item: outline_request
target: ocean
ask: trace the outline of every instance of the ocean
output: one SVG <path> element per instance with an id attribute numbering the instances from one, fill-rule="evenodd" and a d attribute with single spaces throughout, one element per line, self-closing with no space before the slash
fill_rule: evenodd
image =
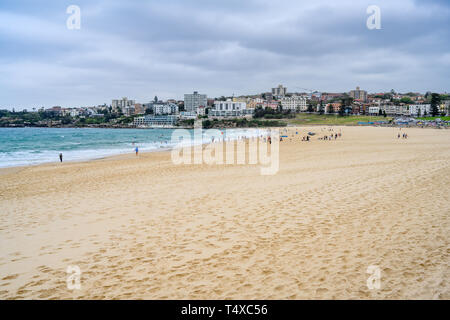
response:
<path id="1" fill-rule="evenodd" d="M 172 148 L 177 144 L 171 142 L 172 132 L 176 129 L 124 129 L 92 128 L 0 128 L 0 167 L 26 166 L 59 161 L 59 153 L 63 153 L 63 161 L 78 161 L 96 159 L 118 154 L 133 153 L 137 145 L 142 152 L 158 151 Z M 235 129 L 229 129 L 222 131 L 227 138 L 235 139 L 239 136 L 252 136 L 260 134 L 259 130 Z M 202 143 L 202 141 L 194 141 L 194 143 Z M 194 130 L 189 130 L 192 136 Z"/>

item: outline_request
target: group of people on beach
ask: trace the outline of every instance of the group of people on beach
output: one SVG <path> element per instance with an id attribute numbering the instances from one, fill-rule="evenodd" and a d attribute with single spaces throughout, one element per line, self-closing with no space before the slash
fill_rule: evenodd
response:
<path id="1" fill-rule="evenodd" d="M 407 133 L 403 133 L 402 135 L 402 139 L 407 139 L 408 137 Z M 400 139 L 400 131 L 398 134 L 398 139 Z"/>
<path id="2" fill-rule="evenodd" d="M 342 137 L 342 133 L 340 129 L 339 132 L 334 132 L 334 128 L 328 128 L 330 129 L 326 129 L 331 133 L 328 133 L 323 136 L 318 138 L 318 140 L 336 140 L 341 137 Z M 288 132 L 289 133 L 287 129 L 283 129 L 285 130 L 281 132 L 285 134 L 286 135 L 280 136 L 280 142 L 283 141 L 283 137 L 289 138 L 290 142 L 297 135 L 299 135 L 299 130 L 295 129 L 295 135 L 292 136 L 288 136 Z M 315 133 L 308 132 L 306 135 L 301 137 L 301 141 L 308 142 L 312 140 L 311 136 L 315 135 Z M 324 128 L 322 128 L 322 131 L 327 130 Z M 265 137 L 264 140 L 265 142 Z"/>
<path id="3" fill-rule="evenodd" d="M 310 141 L 310 137 L 308 134 L 307 136 L 303 136 L 302 139 L 302 141 Z"/>
<path id="4" fill-rule="evenodd" d="M 334 129 L 331 128 L 327 130 L 331 133 L 328 133 L 326 134 L 322 137 L 318 139 L 321 140 L 328 140 L 326 141 L 336 140 L 341 137 L 342 137 L 342 133 L 341 131 L 337 132 L 334 132 Z"/>
<path id="5" fill-rule="evenodd" d="M 341 132 L 337 133 L 335 133 L 328 136 L 328 135 L 323 136 L 322 140 L 337 140 L 337 138 L 342 136 Z"/>

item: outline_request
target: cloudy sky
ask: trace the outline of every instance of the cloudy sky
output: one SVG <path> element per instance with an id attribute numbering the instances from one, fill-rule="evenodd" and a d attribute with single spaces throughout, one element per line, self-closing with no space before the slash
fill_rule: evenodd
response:
<path id="1" fill-rule="evenodd" d="M 0 0 L 0 108 L 26 108 L 58 105 L 70 107 L 111 103 L 111 99 L 126 96 L 146 103 L 156 95 L 161 98 L 183 98 L 183 94 L 197 90 L 210 96 L 253 94 L 263 92 L 279 84 L 287 85 L 289 91 L 315 90 L 332 92 L 347 91 L 357 86 L 372 92 L 395 90 L 399 92 L 450 91 L 450 0 L 344 0 L 340 1 L 260 0 L 168 0 L 161 1 L 118 0 Z M 68 5 L 78 5 L 81 10 L 81 30 L 69 30 L 65 24 L 69 16 L 66 12 Z M 381 30 L 369 30 L 365 24 L 369 15 L 366 11 L 369 5 L 378 5 L 381 11 Z"/>

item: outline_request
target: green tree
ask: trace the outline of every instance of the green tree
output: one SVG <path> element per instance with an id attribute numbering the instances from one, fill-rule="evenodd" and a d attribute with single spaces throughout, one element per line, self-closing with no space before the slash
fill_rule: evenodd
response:
<path id="1" fill-rule="evenodd" d="M 432 93 L 431 96 L 431 110 L 430 110 L 433 117 L 438 115 L 439 113 L 438 104 L 439 106 L 440 100 L 440 95 L 437 93 Z"/>
<path id="2" fill-rule="evenodd" d="M 328 107 L 328 113 L 331 113 L 329 114 L 334 113 L 333 105 L 331 104 L 329 104 Z"/>
<path id="3" fill-rule="evenodd" d="M 400 100 L 400 102 L 407 104 L 412 104 L 413 102 L 411 98 L 409 97 L 402 97 Z"/>
<path id="4" fill-rule="evenodd" d="M 212 127 L 212 122 L 209 120 L 206 120 L 202 121 L 202 124 L 203 128 L 207 129 Z"/>
<path id="5" fill-rule="evenodd" d="M 72 123 L 72 117 L 70 116 L 65 116 L 60 120 L 62 120 L 62 124 L 66 125 Z"/>
<path id="6" fill-rule="evenodd" d="M 278 102 L 277 112 L 280 113 L 284 110 L 283 109 L 281 102 Z"/>
<path id="7" fill-rule="evenodd" d="M 324 107 L 322 101 L 321 102 L 319 106 L 319 114 L 322 115 L 324 114 Z"/>

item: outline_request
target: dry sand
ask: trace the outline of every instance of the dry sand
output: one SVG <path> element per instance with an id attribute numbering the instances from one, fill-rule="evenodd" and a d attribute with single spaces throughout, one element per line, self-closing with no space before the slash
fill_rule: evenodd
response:
<path id="1" fill-rule="evenodd" d="M 140 298 L 151 299 L 383 299 L 450 298 L 449 220 L 450 130 L 407 129 L 409 140 L 397 139 L 398 128 L 335 127 L 334 131 L 342 129 L 343 137 L 337 141 L 318 141 L 316 135 L 310 143 L 287 139 L 280 144 L 280 171 L 274 176 L 262 176 L 258 166 L 242 165 L 173 165 L 168 152 L 124 156 L 103 160 L 74 163 L 59 163 L 1 171 L 0 179 L 0 299 Z M 66 284 L 68 265 L 79 265 L 81 272 L 81 290 L 68 290 Z M 371 264 L 381 268 L 381 289 L 369 290 L 366 285 L 367 269 Z M 301 135 L 310 130 L 320 132 L 320 127 L 300 129 Z"/>

